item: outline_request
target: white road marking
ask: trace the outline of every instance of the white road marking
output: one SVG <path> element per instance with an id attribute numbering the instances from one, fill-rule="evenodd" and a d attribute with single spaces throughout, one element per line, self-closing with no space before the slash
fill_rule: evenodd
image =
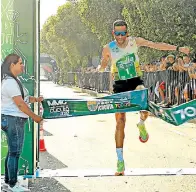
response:
<path id="1" fill-rule="evenodd" d="M 74 169 L 65 168 L 61 169 L 57 169 L 55 170 L 48 169 L 40 170 L 38 177 L 93 177 L 110 176 L 114 176 L 115 171 L 112 169 Z M 194 168 L 133 168 L 131 169 L 126 169 L 125 174 L 125 176 L 142 176 L 147 175 L 145 176 L 156 175 L 196 175 L 196 169 Z"/>
<path id="2" fill-rule="evenodd" d="M 189 137 L 187 135 L 179 131 L 175 130 L 171 130 L 171 132 L 172 132 L 185 137 Z M 191 140 L 195 142 L 196 142 L 196 138 L 188 138 Z"/>
<path id="3" fill-rule="evenodd" d="M 182 136 L 186 136 L 187 135 L 179 131 L 173 130 L 171 131 L 177 134 Z"/>

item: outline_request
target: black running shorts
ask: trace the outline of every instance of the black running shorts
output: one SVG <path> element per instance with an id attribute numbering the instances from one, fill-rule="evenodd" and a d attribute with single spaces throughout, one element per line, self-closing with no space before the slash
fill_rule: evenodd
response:
<path id="1" fill-rule="evenodd" d="M 135 78 L 124 80 L 114 81 L 113 88 L 113 92 L 115 93 L 119 93 L 128 91 L 132 91 L 136 89 L 136 87 L 140 85 L 144 85 L 144 84 L 143 80 L 139 77 L 135 77 Z"/>

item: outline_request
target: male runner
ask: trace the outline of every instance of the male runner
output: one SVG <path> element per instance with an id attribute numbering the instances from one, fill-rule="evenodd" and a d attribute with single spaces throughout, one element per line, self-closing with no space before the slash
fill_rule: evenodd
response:
<path id="1" fill-rule="evenodd" d="M 152 48 L 160 50 L 167 50 L 184 52 L 185 54 L 189 54 L 189 48 L 181 47 L 176 46 L 163 43 L 156 43 L 140 38 L 132 37 L 128 35 L 127 27 L 127 23 L 122 20 L 118 20 L 113 23 L 113 29 L 112 33 L 115 39 L 115 40 L 104 46 L 102 54 L 101 64 L 98 67 L 98 69 L 101 73 L 107 66 L 110 59 L 112 65 L 111 67 L 111 71 L 113 78 L 114 82 L 113 87 L 113 92 L 116 93 L 135 90 L 144 89 L 143 82 L 141 78 L 142 74 L 140 69 L 139 60 L 137 52 L 139 47 L 143 46 Z M 126 119 L 125 113 L 115 113 L 116 121 L 116 130 L 115 134 L 116 146 L 116 151 L 118 160 L 117 163 L 117 170 L 115 175 L 124 175 L 125 166 L 123 156 L 123 144 L 125 135 L 124 131 Z M 140 111 L 140 121 L 137 125 L 140 134 L 139 138 L 141 142 L 147 142 L 149 136 L 146 130 L 144 122 L 148 116 L 148 111 Z"/>

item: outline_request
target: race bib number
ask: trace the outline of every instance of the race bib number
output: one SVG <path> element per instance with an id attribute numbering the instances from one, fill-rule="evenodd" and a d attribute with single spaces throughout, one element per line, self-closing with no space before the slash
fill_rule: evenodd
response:
<path id="1" fill-rule="evenodd" d="M 120 59 L 116 62 L 116 66 L 118 70 L 118 75 L 120 80 L 123 80 L 130 79 L 137 76 L 137 74 L 134 63 L 135 63 L 136 58 L 134 54 L 131 54 L 127 55 Z"/>

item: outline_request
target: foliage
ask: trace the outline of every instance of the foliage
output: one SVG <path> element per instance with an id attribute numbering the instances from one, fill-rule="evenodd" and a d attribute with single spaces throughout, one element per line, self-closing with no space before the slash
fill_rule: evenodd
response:
<path id="1" fill-rule="evenodd" d="M 93 56 L 100 56 L 102 47 L 113 39 L 111 34 L 113 22 L 117 19 L 124 19 L 128 24 L 129 32 L 131 36 L 142 37 L 149 40 L 157 42 L 163 42 L 183 46 L 188 46 L 196 52 L 196 0 L 139 0 L 83 0 L 77 1 L 70 0 L 70 1 L 59 7 L 57 14 L 49 18 L 43 27 L 41 34 L 41 52 L 50 54 L 55 57 L 60 68 L 68 70 L 75 70 L 81 67 L 90 66 L 91 62 Z M 149 62 L 158 58 L 168 52 L 159 51 L 147 48 L 141 48 L 139 52 L 141 62 Z"/>

